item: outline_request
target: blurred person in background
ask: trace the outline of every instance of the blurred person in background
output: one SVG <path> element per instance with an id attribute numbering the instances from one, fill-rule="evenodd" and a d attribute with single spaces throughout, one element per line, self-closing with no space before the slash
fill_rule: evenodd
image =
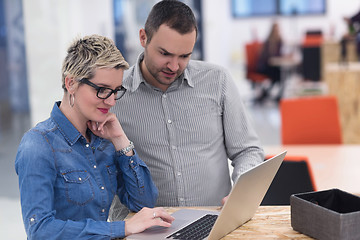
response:
<path id="1" fill-rule="evenodd" d="M 281 66 L 273 64 L 272 59 L 282 57 L 283 40 L 280 34 L 279 25 L 277 22 L 274 22 L 271 27 L 269 34 L 267 38 L 264 42 L 262 47 L 257 66 L 257 71 L 269 77 L 270 81 L 269 86 L 264 87 L 260 95 L 257 100 L 258 102 L 262 102 L 267 99 L 270 95 L 270 91 L 272 90 L 275 85 L 279 85 L 279 90 L 275 99 L 276 101 L 280 101 L 283 93 L 284 87 L 281 81 Z"/>
<path id="2" fill-rule="evenodd" d="M 350 17 L 344 17 L 344 19 L 347 25 L 348 31 L 342 38 L 340 42 L 341 46 L 341 55 L 342 59 L 340 59 L 344 62 L 347 62 L 347 50 L 346 46 L 348 41 L 355 41 L 356 45 L 357 55 L 358 59 L 360 59 L 360 11 L 354 15 Z"/>

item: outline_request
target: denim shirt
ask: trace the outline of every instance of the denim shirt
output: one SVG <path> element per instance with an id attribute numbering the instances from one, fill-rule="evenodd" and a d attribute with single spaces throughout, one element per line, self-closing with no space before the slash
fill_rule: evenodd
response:
<path id="1" fill-rule="evenodd" d="M 122 202 L 132 211 L 138 211 L 143 207 L 153 207 L 156 202 L 158 192 L 151 178 L 149 170 L 143 161 L 138 157 L 137 153 L 131 157 L 119 154 L 115 149 L 112 143 L 91 133 L 91 142 L 87 143 L 85 139 L 59 109 L 60 102 L 56 102 L 53 108 L 50 118 L 40 123 L 25 134 L 19 146 L 15 164 L 16 171 L 19 177 L 19 184 L 23 219 L 28 239 L 107 239 L 125 236 L 125 221 L 107 222 L 110 206 L 116 193 Z"/>

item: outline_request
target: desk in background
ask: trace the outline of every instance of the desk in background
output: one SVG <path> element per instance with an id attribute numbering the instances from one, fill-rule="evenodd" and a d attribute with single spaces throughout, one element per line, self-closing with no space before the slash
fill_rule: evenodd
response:
<path id="1" fill-rule="evenodd" d="M 265 146 L 264 149 L 266 154 L 271 155 L 277 154 L 287 149 L 287 155 L 307 156 L 312 170 L 317 190 L 325 190 L 335 188 L 357 195 L 360 195 L 360 176 L 359 172 L 360 166 L 360 145 L 284 145 L 280 146 Z"/>
<path id="2" fill-rule="evenodd" d="M 269 61 L 271 66 L 278 67 L 280 68 L 280 84 L 281 98 L 284 97 L 284 90 L 287 86 L 287 82 L 296 72 L 297 67 L 301 64 L 300 59 L 293 56 L 283 56 L 281 57 L 271 57 Z"/>
<path id="3" fill-rule="evenodd" d="M 282 240 L 287 239 L 313 239 L 309 237 L 298 232 L 293 230 L 291 226 L 290 215 L 290 206 L 260 206 L 252 219 L 235 230 L 226 236 L 222 238 L 223 240 L 242 239 L 278 239 Z M 169 207 L 165 208 L 170 214 L 182 208 L 180 207 Z M 185 208 L 202 209 L 215 209 L 218 207 L 187 207 Z"/>

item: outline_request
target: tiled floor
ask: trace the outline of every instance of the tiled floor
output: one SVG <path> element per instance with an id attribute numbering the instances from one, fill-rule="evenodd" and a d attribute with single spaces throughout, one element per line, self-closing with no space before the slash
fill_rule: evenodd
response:
<path id="1" fill-rule="evenodd" d="M 6 120 L 6 122 L 3 122 L 0 134 L 0 190 L 0 238 L 8 240 L 21 240 L 26 239 L 26 237 L 22 221 L 19 198 L 18 183 L 17 176 L 14 169 L 14 161 L 18 144 L 23 134 L 29 127 L 29 116 L 22 114 L 16 114 Z M 250 103 L 245 104 L 249 110 L 250 116 L 262 142 L 262 144 L 277 144 L 280 142 L 279 127 L 279 117 L 277 105 L 271 102 L 260 105 L 254 105 Z"/>

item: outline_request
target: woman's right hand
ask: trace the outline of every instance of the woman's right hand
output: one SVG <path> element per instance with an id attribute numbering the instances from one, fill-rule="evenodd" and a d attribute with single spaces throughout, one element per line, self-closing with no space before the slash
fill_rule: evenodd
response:
<path id="1" fill-rule="evenodd" d="M 137 213 L 128 220 L 126 220 L 125 225 L 125 235 L 127 236 L 132 234 L 141 232 L 148 228 L 153 226 L 157 226 L 170 227 L 175 218 L 173 217 L 168 213 L 161 207 L 151 208 L 144 207 Z"/>

